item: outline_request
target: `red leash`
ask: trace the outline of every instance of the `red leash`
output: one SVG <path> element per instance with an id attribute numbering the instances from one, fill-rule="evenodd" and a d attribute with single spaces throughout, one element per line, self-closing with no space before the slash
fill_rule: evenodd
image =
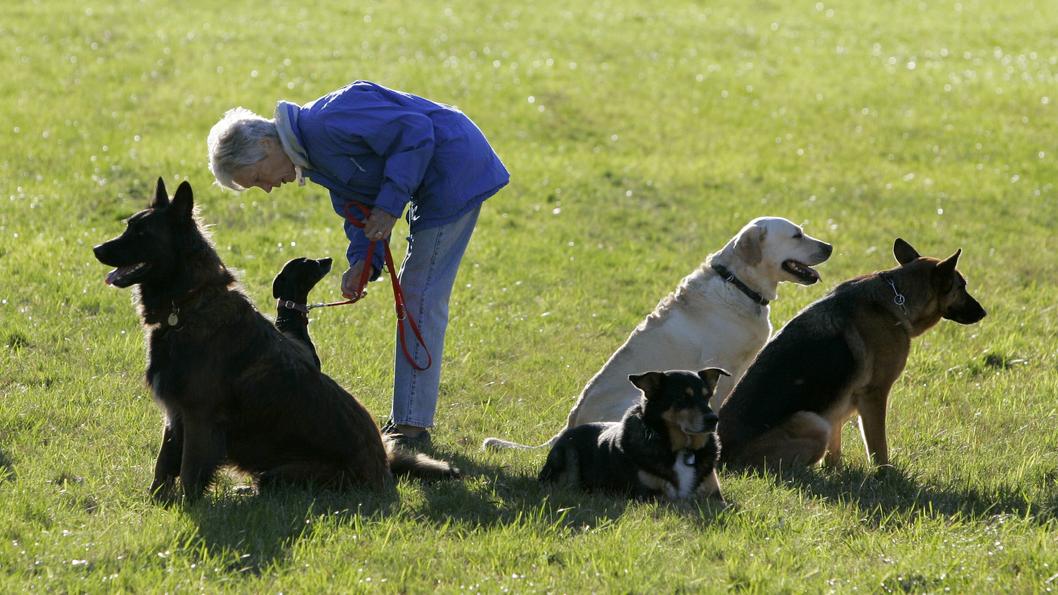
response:
<path id="1" fill-rule="evenodd" d="M 352 304 L 363 298 L 367 294 L 366 287 L 370 276 L 376 243 L 382 243 L 384 247 L 384 259 L 392 284 L 400 345 L 406 359 L 415 370 L 422 371 L 428 369 L 432 364 L 432 358 L 417 324 L 406 308 L 403 291 L 398 280 L 387 236 L 385 240 L 373 241 L 369 244 L 357 288 L 352 297 L 344 301 L 308 305 L 308 309 Z M 425 366 L 420 366 L 411 355 L 408 348 L 404 323 L 405 319 L 411 328 L 417 341 L 423 348 L 427 356 L 427 362 Z M 354 226 L 362 229 L 365 223 L 355 218 L 351 212 L 351 207 L 355 206 L 366 219 L 370 214 L 370 209 L 365 205 L 353 202 L 346 205 L 344 217 Z"/>

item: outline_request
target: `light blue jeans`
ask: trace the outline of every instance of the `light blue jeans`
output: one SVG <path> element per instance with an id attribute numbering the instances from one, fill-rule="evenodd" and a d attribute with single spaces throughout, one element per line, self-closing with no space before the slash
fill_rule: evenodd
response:
<path id="1" fill-rule="evenodd" d="M 409 248 L 400 270 L 399 277 L 405 298 L 407 310 L 418 324 L 432 360 L 432 365 L 424 371 L 415 370 L 406 359 L 397 336 L 395 363 L 394 390 L 391 417 L 394 423 L 426 428 L 432 427 L 437 404 L 445 336 L 448 320 L 449 300 L 459 266 L 476 224 L 480 209 L 480 205 L 455 221 L 441 226 L 415 232 L 408 237 Z M 407 322 L 397 321 L 404 325 L 408 351 L 419 365 L 425 365 L 427 356 Z"/>

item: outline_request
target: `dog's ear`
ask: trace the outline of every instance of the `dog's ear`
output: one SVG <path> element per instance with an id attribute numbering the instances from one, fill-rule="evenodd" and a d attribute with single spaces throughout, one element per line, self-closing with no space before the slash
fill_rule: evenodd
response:
<path id="1" fill-rule="evenodd" d="M 936 278 L 940 280 L 940 291 L 943 293 L 950 291 L 955 280 L 955 273 L 958 260 L 961 254 L 961 248 L 951 256 L 938 264 L 935 270 Z"/>
<path id="2" fill-rule="evenodd" d="M 149 203 L 148 208 L 162 208 L 167 207 L 170 203 L 168 194 L 162 176 L 157 179 L 156 192 L 153 200 Z"/>
<path id="3" fill-rule="evenodd" d="M 893 253 L 900 265 L 905 265 L 919 258 L 920 254 L 907 242 L 901 238 L 897 238 L 894 243 Z"/>
<path id="4" fill-rule="evenodd" d="M 731 376 L 726 370 L 719 368 L 707 368 L 698 372 L 698 376 L 705 382 L 709 390 L 710 395 L 713 394 L 721 376 Z"/>
<path id="5" fill-rule="evenodd" d="M 172 201 L 170 207 L 170 215 L 180 222 L 187 222 L 192 219 L 193 205 L 193 194 L 191 186 L 189 182 L 185 180 L 180 184 Z"/>
<path id="6" fill-rule="evenodd" d="M 631 383 L 644 392 L 644 395 L 648 398 L 653 394 L 657 393 L 661 386 L 664 374 L 660 372 L 648 372 L 641 374 L 633 374 L 628 377 Z"/>
<path id="7" fill-rule="evenodd" d="M 961 249 L 958 249 L 956 252 L 938 265 L 938 271 L 942 271 L 947 274 L 951 274 L 955 271 L 959 258 L 961 255 Z"/>
<path id="8" fill-rule="evenodd" d="M 735 242 L 735 251 L 744 262 L 749 265 L 754 265 L 760 262 L 762 258 L 762 244 L 766 234 L 766 228 L 756 225 L 752 225 L 742 230 Z"/>

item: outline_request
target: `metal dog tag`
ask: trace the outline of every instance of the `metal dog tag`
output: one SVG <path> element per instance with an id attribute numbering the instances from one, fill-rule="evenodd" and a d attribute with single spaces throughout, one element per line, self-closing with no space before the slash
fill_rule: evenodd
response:
<path id="1" fill-rule="evenodd" d="M 176 311 L 170 313 L 167 319 L 168 325 L 174 327 L 178 324 L 179 320 Z"/>

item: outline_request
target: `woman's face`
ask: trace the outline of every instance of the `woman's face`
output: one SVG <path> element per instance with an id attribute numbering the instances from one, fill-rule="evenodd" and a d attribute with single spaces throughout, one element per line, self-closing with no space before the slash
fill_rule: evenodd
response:
<path id="1" fill-rule="evenodd" d="M 258 187 L 268 193 L 274 188 L 286 183 L 293 182 L 296 178 L 294 166 L 279 144 L 267 138 L 263 143 L 265 148 L 266 157 L 255 164 L 238 169 L 233 174 L 232 179 L 235 183 L 244 188 Z"/>

